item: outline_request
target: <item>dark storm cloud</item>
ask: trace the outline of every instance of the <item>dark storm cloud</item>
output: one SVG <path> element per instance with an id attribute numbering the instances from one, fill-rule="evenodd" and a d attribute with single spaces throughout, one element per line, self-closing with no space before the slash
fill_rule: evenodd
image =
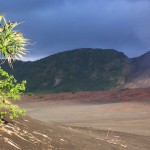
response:
<path id="1" fill-rule="evenodd" d="M 30 47 L 32 49 L 30 54 L 27 58 L 31 57 L 32 59 L 41 57 L 64 50 L 84 47 L 99 48 L 113 48 L 122 51 L 130 57 L 136 56 L 150 50 L 150 18 L 149 20 L 150 12 L 150 1 L 146 0 L 79 0 L 27 0 L 23 1 L 17 0 L 12 1 L 5 1 L 1 2 L 1 11 L 5 13 L 7 18 L 12 20 L 25 21 L 19 29 L 24 32 L 27 37 L 30 38 L 32 43 L 36 42 L 37 43 Z"/>

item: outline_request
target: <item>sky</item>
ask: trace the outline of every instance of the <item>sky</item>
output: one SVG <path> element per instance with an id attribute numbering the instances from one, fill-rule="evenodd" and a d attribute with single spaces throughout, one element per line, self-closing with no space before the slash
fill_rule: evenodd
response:
<path id="1" fill-rule="evenodd" d="M 140 55 L 150 50 L 150 0 L 15 0 L 11 0 L 3 1 L 5 0 L 0 0 L 0 12 L 4 13 L 7 20 L 13 21 L 24 22 L 16 29 L 24 33 L 25 37 L 29 39 L 31 44 L 28 48 L 29 52 L 25 58 L 25 60 L 36 60 L 62 51 L 75 49 L 78 48 L 94 48 L 111 49 L 115 49 L 124 53 L 129 57 L 135 57 Z"/>

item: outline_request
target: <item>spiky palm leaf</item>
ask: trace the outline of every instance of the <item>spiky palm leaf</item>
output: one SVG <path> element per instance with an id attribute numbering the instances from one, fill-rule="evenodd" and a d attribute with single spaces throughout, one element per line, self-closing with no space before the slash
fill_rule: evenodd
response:
<path id="1" fill-rule="evenodd" d="M 11 22 L 7 22 L 5 18 L 1 13 L 0 15 L 0 49 L 1 57 L 5 58 L 7 59 L 10 66 L 12 66 L 12 62 L 17 59 L 21 59 L 23 55 L 25 55 L 27 51 L 25 47 L 25 46 L 29 44 L 28 39 L 26 39 L 22 33 L 15 30 L 14 29 L 15 27 L 19 25 L 19 23 L 15 22 L 16 23 Z"/>

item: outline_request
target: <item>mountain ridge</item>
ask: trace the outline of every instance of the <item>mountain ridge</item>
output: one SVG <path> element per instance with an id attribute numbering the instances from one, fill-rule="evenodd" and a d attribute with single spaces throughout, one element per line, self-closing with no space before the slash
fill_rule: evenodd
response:
<path id="1" fill-rule="evenodd" d="M 52 92 L 66 92 L 87 91 L 104 90 L 108 90 L 116 88 L 134 88 L 136 81 L 137 80 L 141 74 L 143 78 L 147 70 L 149 79 L 150 75 L 150 71 L 149 67 L 150 65 L 149 60 L 150 56 L 150 52 L 146 53 L 139 57 L 129 59 L 124 53 L 117 51 L 113 49 L 101 49 L 81 48 L 83 49 L 78 49 L 67 51 L 61 52 L 32 62 L 28 61 L 27 62 L 17 61 L 14 64 L 14 69 L 11 71 L 7 64 L 2 65 L 2 68 L 14 75 L 18 81 L 24 80 L 23 79 L 27 80 L 28 85 L 27 86 L 27 91 L 36 92 L 45 92 L 43 91 Z M 144 74 L 142 70 L 145 66 L 148 67 L 147 68 Z M 134 87 L 130 83 L 134 82 L 135 79 Z"/>

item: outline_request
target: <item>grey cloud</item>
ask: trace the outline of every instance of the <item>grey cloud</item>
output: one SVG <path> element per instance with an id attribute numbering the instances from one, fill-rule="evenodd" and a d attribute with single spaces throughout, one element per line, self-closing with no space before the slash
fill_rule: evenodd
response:
<path id="1" fill-rule="evenodd" d="M 42 0 L 44 1 L 40 0 L 27 0 L 23 1 L 17 0 L 13 0 L 15 1 L 5 1 L 1 2 L 1 6 L 2 10 L 16 14 L 18 13 L 16 12 L 23 13 L 27 13 L 37 11 L 39 10 L 40 11 L 44 9 L 53 8 L 55 8 L 60 6 L 64 4 L 65 4 L 65 0 Z"/>
<path id="2" fill-rule="evenodd" d="M 32 49 L 30 55 L 27 57 L 33 58 L 37 58 L 41 57 L 64 50 L 84 47 L 103 48 L 113 48 L 122 51 L 130 57 L 136 56 L 141 54 L 145 52 L 150 49 L 150 29 L 149 31 L 150 22 L 149 18 L 150 12 L 150 1 L 146 0 L 103 0 L 43 0 L 45 1 L 37 0 L 27 0 L 25 1 L 15 0 L 11 2 L 3 1 L 1 4 L 2 11 L 6 14 L 7 18 L 12 20 L 25 21 L 25 23 L 20 26 L 19 30 L 23 31 L 27 37 L 31 39 L 31 42 L 36 42 L 36 45 L 29 47 Z"/>

